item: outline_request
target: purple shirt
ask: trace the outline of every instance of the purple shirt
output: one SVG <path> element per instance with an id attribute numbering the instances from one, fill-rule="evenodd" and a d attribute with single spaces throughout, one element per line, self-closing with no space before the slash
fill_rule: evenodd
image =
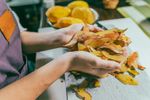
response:
<path id="1" fill-rule="evenodd" d="M 0 31 L 0 88 L 1 88 L 20 78 L 21 78 L 27 74 L 28 74 L 28 71 L 26 59 L 23 55 L 22 52 L 21 42 L 20 35 L 20 31 L 19 29 L 16 21 L 15 18 L 14 18 L 16 25 L 15 29 L 10 39 L 9 44 L 8 42 L 4 36 L 2 31 Z M 6 4 L 5 0 L 0 0 L 0 16 L 2 16 L 5 11 L 9 9 Z"/>

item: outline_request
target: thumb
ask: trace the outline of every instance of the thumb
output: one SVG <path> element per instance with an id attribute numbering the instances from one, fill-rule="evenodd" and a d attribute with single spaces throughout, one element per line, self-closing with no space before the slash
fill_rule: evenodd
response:
<path id="1" fill-rule="evenodd" d="M 71 31 L 72 30 L 76 31 L 76 32 L 81 30 L 83 28 L 83 24 L 74 24 L 68 27 Z"/>
<path id="2" fill-rule="evenodd" d="M 76 33 L 80 31 L 83 27 L 83 24 L 74 24 L 66 28 L 67 32 L 65 33 L 71 37 L 70 39 L 71 40 L 67 42 L 69 43 L 64 46 L 65 47 L 71 47 L 75 44 L 77 43 L 77 39 L 74 37 L 76 37 Z"/>

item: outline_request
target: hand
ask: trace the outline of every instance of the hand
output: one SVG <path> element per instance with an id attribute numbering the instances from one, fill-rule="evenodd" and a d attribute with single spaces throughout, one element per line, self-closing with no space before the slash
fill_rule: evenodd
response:
<path id="1" fill-rule="evenodd" d="M 76 52 L 72 52 L 71 54 L 72 58 L 71 56 L 72 59 L 70 64 L 69 71 L 78 71 L 94 75 L 100 77 L 103 75 L 107 74 L 119 69 L 120 68 L 120 64 L 115 62 L 106 60 L 102 60 L 102 59 L 91 54 L 87 52 L 82 51 L 78 51 Z"/>
<path id="2" fill-rule="evenodd" d="M 83 24 L 74 24 L 68 27 L 57 30 L 62 34 L 62 38 L 61 38 L 63 42 L 63 45 L 65 45 L 73 38 L 76 33 L 80 31 L 83 27 Z M 89 29 L 89 30 L 94 32 L 102 30 L 102 29 L 96 26 L 92 25 L 88 25 Z"/>

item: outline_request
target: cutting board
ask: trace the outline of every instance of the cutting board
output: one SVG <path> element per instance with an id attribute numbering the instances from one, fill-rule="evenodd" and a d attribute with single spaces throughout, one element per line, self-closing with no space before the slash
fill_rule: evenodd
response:
<path id="1" fill-rule="evenodd" d="M 118 80 L 111 76 L 100 80 L 102 84 L 103 85 L 99 88 L 91 89 L 87 89 L 87 91 L 91 93 L 92 97 L 92 100 L 150 100 L 150 61 L 150 41 L 149 39 L 137 25 L 131 20 L 127 18 L 123 19 L 121 19 L 104 21 L 98 22 L 100 23 L 108 28 L 111 27 L 117 27 L 123 29 L 128 28 L 128 30 L 126 33 L 126 35 L 130 37 L 132 41 L 132 44 L 128 47 L 132 50 L 130 51 L 138 51 L 139 53 L 139 63 L 146 67 L 146 70 L 142 72 L 140 72 L 142 73 L 135 78 L 141 83 L 137 86 L 135 86 L 125 85 L 119 82 Z M 67 92 L 68 96 L 68 100 L 80 100 L 75 94 L 74 92 L 68 91 Z M 68 75 L 66 75 L 66 86 L 68 86 L 73 83 L 78 83 L 77 81 L 72 78 L 74 77 L 68 77 Z"/>

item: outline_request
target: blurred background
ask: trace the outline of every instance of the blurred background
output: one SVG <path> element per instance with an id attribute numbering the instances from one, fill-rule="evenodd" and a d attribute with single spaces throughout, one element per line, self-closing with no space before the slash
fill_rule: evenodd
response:
<path id="1" fill-rule="evenodd" d="M 53 2 L 55 5 L 66 5 L 70 2 L 75 0 L 7 0 L 8 3 L 12 9 L 16 12 L 20 19 L 21 24 L 30 31 L 37 31 L 40 26 L 43 23 L 40 23 L 42 16 L 42 12 L 44 12 L 43 7 L 47 8 L 51 6 L 53 6 Z M 129 6 L 134 6 L 134 8 L 135 8 L 142 13 L 147 17 L 150 17 L 150 6 L 144 6 L 146 5 L 150 3 L 150 0 L 119 0 L 119 4 L 116 9 L 114 10 L 106 9 L 104 8 L 104 4 L 101 2 L 104 0 L 85 0 L 83 1 L 87 1 L 91 7 L 94 7 L 99 13 L 101 15 L 100 20 L 105 20 L 109 19 L 118 18 L 118 17 L 120 13 L 123 17 L 124 15 L 121 11 L 117 9 L 118 8 Z M 117 1 L 115 0 L 108 0 L 111 1 Z M 47 5 L 45 4 L 46 2 L 47 4 Z M 142 2 L 144 1 L 145 3 Z M 146 2 L 147 4 L 145 4 Z M 147 13 L 146 11 L 147 9 Z M 107 15 L 108 14 L 110 15 Z"/>

